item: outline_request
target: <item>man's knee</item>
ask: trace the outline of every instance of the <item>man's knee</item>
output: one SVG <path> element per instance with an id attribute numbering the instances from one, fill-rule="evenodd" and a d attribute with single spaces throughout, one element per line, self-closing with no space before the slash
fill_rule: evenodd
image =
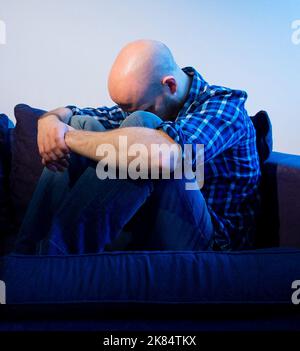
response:
<path id="1" fill-rule="evenodd" d="M 69 125 L 70 123 L 70 126 L 76 129 L 81 130 L 93 131 L 97 131 L 102 132 L 100 131 L 105 131 L 105 129 L 102 124 L 93 117 L 91 116 L 78 116 L 74 115 L 76 116 L 72 116 Z"/>
<path id="2" fill-rule="evenodd" d="M 122 122 L 123 123 L 119 126 L 122 128 L 127 127 L 143 127 L 155 129 L 157 127 L 162 123 L 162 120 L 156 115 L 150 112 L 144 111 L 136 111 L 132 113 Z"/>

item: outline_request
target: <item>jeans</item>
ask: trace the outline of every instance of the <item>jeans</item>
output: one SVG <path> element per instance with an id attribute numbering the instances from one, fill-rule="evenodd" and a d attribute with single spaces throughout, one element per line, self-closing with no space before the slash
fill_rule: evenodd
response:
<path id="1" fill-rule="evenodd" d="M 30 203 L 19 233 L 15 252 L 25 254 L 41 254 L 58 255 L 96 253 L 111 250 L 209 250 L 212 246 L 214 232 L 211 218 L 204 199 L 200 190 L 185 190 L 187 179 L 161 179 L 157 180 L 145 179 L 108 179 L 100 180 L 96 174 L 96 162 L 71 152 L 69 168 L 63 172 L 57 173 L 44 169 Z M 135 126 L 153 128 L 157 127 L 161 122 L 160 118 L 150 112 L 136 111 L 127 117 L 119 128 Z M 88 116 L 72 116 L 70 123 L 74 128 L 97 131 L 105 131 L 104 127 L 99 122 Z"/>

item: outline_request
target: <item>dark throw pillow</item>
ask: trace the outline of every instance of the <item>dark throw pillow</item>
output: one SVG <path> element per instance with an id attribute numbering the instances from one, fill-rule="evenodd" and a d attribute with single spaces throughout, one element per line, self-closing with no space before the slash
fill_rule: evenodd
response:
<path id="1" fill-rule="evenodd" d="M 260 161 L 260 165 L 262 166 L 264 162 L 268 159 L 272 151 L 273 146 L 272 133 L 272 127 L 270 119 L 266 111 L 259 111 L 256 115 L 251 117 L 251 119 L 256 131 L 256 143 Z"/>
<path id="2" fill-rule="evenodd" d="M 10 180 L 11 198 L 15 215 L 15 222 L 18 227 L 21 223 L 30 200 L 43 168 L 38 151 L 37 140 L 37 121 L 40 116 L 46 112 L 46 111 L 34 108 L 24 104 L 20 104 L 15 107 L 16 126 L 13 131 L 12 154 L 11 171 Z"/>

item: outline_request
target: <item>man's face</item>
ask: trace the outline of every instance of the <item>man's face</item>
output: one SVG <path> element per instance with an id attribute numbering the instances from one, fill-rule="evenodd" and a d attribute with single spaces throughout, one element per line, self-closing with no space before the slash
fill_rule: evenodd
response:
<path id="1" fill-rule="evenodd" d="M 159 117 L 164 120 L 170 120 L 174 118 L 174 113 L 176 106 L 174 101 L 171 96 L 168 92 L 161 91 L 158 93 L 147 93 L 135 103 L 125 104 L 118 104 L 124 111 L 131 113 L 138 110 L 145 111 L 153 113 Z"/>

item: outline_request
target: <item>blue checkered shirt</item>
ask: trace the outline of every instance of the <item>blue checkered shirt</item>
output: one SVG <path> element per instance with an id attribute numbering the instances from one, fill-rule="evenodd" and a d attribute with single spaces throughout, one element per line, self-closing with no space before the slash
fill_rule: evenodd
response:
<path id="1" fill-rule="evenodd" d="M 247 96 L 246 92 L 208 84 L 194 68 L 186 67 L 182 70 L 193 77 L 192 83 L 188 97 L 174 121 L 165 121 L 158 127 L 184 148 L 184 144 L 191 144 L 193 149 L 199 144 L 204 144 L 204 185 L 201 190 L 204 197 L 215 228 L 214 243 L 214 248 L 221 250 L 239 249 L 251 247 L 255 230 L 257 211 L 259 207 L 259 184 L 261 175 L 258 155 L 256 147 L 256 135 L 254 127 L 244 107 Z M 97 108 L 88 108 L 80 109 L 75 106 L 68 106 L 72 111 L 74 115 L 89 115 L 95 117 L 107 129 L 117 128 L 128 114 L 116 105 L 110 108 L 104 106 Z M 195 157 L 191 163 L 196 164 Z M 192 153 L 196 158 L 196 152 Z"/>

